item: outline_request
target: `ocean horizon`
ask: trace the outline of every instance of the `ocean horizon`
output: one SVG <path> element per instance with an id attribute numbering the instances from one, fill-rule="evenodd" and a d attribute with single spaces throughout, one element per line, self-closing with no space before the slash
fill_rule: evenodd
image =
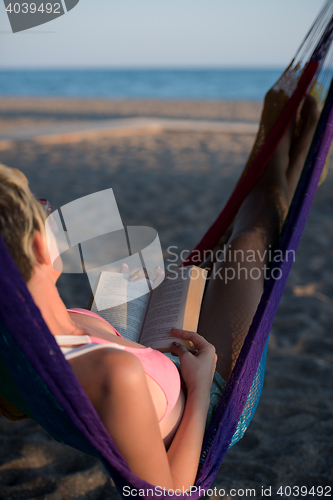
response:
<path id="1" fill-rule="evenodd" d="M 54 97 L 81 98 L 124 99 L 190 100 L 242 100 L 261 101 L 268 90 L 282 74 L 284 68 L 201 68 L 185 69 L 160 68 L 148 69 L 127 69 L 0 69 L 0 96 L 27 97 Z"/>

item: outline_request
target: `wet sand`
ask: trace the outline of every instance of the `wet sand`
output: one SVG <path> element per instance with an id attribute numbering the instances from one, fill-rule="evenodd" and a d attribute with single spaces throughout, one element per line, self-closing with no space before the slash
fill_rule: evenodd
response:
<path id="1" fill-rule="evenodd" d="M 333 170 L 329 169 L 328 180 L 319 188 L 273 328 L 269 346 L 265 383 L 261 399 L 253 420 L 243 439 L 228 452 L 213 485 L 224 490 L 256 488 L 257 497 L 261 498 L 261 487 L 272 487 L 272 498 L 279 486 L 333 486 L 333 334 L 333 195 Z M 21 169 L 28 177 L 32 191 L 39 197 L 47 197 L 54 208 L 77 198 L 109 187 L 113 188 L 124 225 L 150 225 L 158 231 L 167 265 L 171 246 L 176 246 L 179 251 L 193 248 L 224 205 L 245 163 L 253 141 L 253 135 L 194 132 L 183 131 L 101 138 L 66 144 L 38 144 L 32 141 L 18 142 L 0 152 L 0 162 Z M 31 420 L 13 423 L 0 418 L 0 499 L 110 499 L 119 497 L 110 479 L 96 460 L 57 443 Z M 72 121 L 149 116 L 172 118 L 253 122 L 259 119 L 261 106 L 257 103 L 124 101 L 82 101 L 19 99 L 0 99 L 0 134 L 24 125 L 32 126 Z M 66 276 L 60 278 L 59 290 L 67 306 L 86 307 L 90 291 L 82 276 Z M 233 498 L 242 498 L 241 492 Z"/>

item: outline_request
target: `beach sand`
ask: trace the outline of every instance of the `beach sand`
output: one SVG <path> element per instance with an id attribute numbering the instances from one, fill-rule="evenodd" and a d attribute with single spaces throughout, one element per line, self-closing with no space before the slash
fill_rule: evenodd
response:
<path id="1" fill-rule="evenodd" d="M 331 167 L 325 183 L 319 188 L 273 328 L 269 344 L 265 382 L 260 402 L 250 427 L 241 441 L 228 452 L 212 486 L 229 493 L 232 488 L 239 490 L 232 498 L 244 498 L 246 488 L 255 488 L 257 497 L 261 497 L 261 487 L 272 488 L 272 498 L 284 498 L 275 494 L 283 486 L 333 486 L 333 266 L 333 171 Z M 0 162 L 21 169 L 28 177 L 32 191 L 39 197 L 48 198 L 54 208 L 80 197 L 109 187 L 113 188 L 124 225 L 148 225 L 158 230 L 167 266 L 170 261 L 170 246 L 177 246 L 177 252 L 192 249 L 223 207 L 245 163 L 254 139 L 252 135 L 193 132 L 165 133 L 102 138 L 70 144 L 38 144 L 32 141 L 19 142 L 0 151 Z M 0 499 L 38 499 L 56 500 L 83 499 L 105 500 L 119 497 L 115 488 L 97 460 L 62 445 L 51 438 L 36 424 L 28 420 L 14 423 L 0 417 Z M 253 122 L 260 118 L 260 103 L 230 102 L 84 101 L 33 99 L 0 99 L 0 134 L 24 125 L 125 117 L 147 116 Z M 90 291 L 83 276 L 66 276 L 60 277 L 59 290 L 67 306 L 86 307 Z M 302 498 L 316 498 L 310 494 Z"/>

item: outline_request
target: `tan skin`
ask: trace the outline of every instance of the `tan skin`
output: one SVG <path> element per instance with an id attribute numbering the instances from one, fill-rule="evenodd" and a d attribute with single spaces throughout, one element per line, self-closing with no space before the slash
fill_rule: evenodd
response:
<path id="1" fill-rule="evenodd" d="M 227 381 L 239 351 L 239 343 L 235 345 L 235 319 L 238 305 L 244 302 L 246 306 L 237 334 L 243 342 L 263 291 L 264 281 L 263 276 L 257 280 L 236 279 L 226 284 L 218 279 L 209 281 L 203 303 L 199 327 L 201 334 L 176 329 L 171 332 L 174 337 L 191 340 L 199 349 L 195 356 L 179 345 L 174 347 L 172 353 L 180 357 L 182 378 L 186 386 L 186 405 L 181 400 L 173 418 L 181 421 L 167 450 L 162 438 L 166 431 L 158 423 L 164 409 L 163 404 L 152 382 L 147 379 L 140 362 L 133 354 L 108 347 L 91 352 L 69 361 L 75 373 L 109 433 L 131 469 L 136 475 L 154 485 L 171 489 L 190 488 L 195 482 L 209 403 L 209 392 L 215 368 Z M 303 126 L 300 136 L 293 140 L 292 127 L 288 130 L 277 149 L 268 167 L 242 205 L 236 217 L 233 232 L 228 243 L 235 248 L 264 250 L 270 242 L 275 242 L 293 195 L 318 119 L 318 111 L 314 100 L 307 98 L 302 111 Z M 112 337 L 113 342 L 139 347 L 143 346 L 115 336 L 114 330 L 98 319 L 68 313 L 57 291 L 56 282 L 60 273 L 52 268 L 44 236 L 35 231 L 33 248 L 37 263 L 34 267 L 32 276 L 27 285 L 34 300 L 53 335 L 89 334 Z M 218 268 L 236 265 L 232 260 L 214 265 Z M 254 262 L 247 265 L 255 267 L 258 263 Z"/>

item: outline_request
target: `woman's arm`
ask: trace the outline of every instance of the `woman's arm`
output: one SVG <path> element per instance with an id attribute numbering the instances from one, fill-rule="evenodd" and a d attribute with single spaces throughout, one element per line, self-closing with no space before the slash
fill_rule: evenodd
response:
<path id="1" fill-rule="evenodd" d="M 215 349 L 199 335 L 179 330 L 172 333 L 176 336 L 192 340 L 199 349 L 197 355 L 193 355 L 180 346 L 173 347 L 174 354 L 178 354 L 181 361 L 183 378 L 187 386 L 187 400 L 182 420 L 168 452 L 165 449 L 152 399 L 147 385 L 145 373 L 139 360 L 131 353 L 105 349 L 93 352 L 74 360 L 70 363 L 107 429 L 130 468 L 137 476 L 156 486 L 169 489 L 188 489 L 193 485 L 197 472 L 209 402 L 209 391 L 216 361 Z M 94 372 L 93 383 L 91 376 Z M 86 360 L 82 363 L 84 356 Z"/>
<path id="2" fill-rule="evenodd" d="M 152 484 L 172 489 L 173 484 L 166 452 L 160 431 L 156 413 L 146 380 L 146 376 L 139 359 L 129 352 L 116 350 L 111 347 L 91 352 L 69 361 L 76 375 L 110 435 L 113 439 L 119 451 L 127 462 L 131 470 L 139 477 Z"/>
<path id="3" fill-rule="evenodd" d="M 184 414 L 181 423 L 167 453 L 174 483 L 188 489 L 194 484 L 197 473 L 210 399 L 210 389 L 215 369 L 217 358 L 214 346 L 210 344 L 202 337 L 196 333 L 175 329 L 170 332 L 175 337 L 192 341 L 198 349 L 194 355 L 181 345 L 173 344 L 172 353 L 179 356 L 181 364 L 181 373 L 187 389 L 187 399 Z"/>
<path id="4" fill-rule="evenodd" d="M 188 396 L 183 417 L 176 434 L 167 453 L 174 489 L 179 488 L 189 489 L 194 484 L 197 473 L 204 433 L 209 403 L 209 391 L 208 398 L 206 394 L 197 394 L 193 393 Z"/>

